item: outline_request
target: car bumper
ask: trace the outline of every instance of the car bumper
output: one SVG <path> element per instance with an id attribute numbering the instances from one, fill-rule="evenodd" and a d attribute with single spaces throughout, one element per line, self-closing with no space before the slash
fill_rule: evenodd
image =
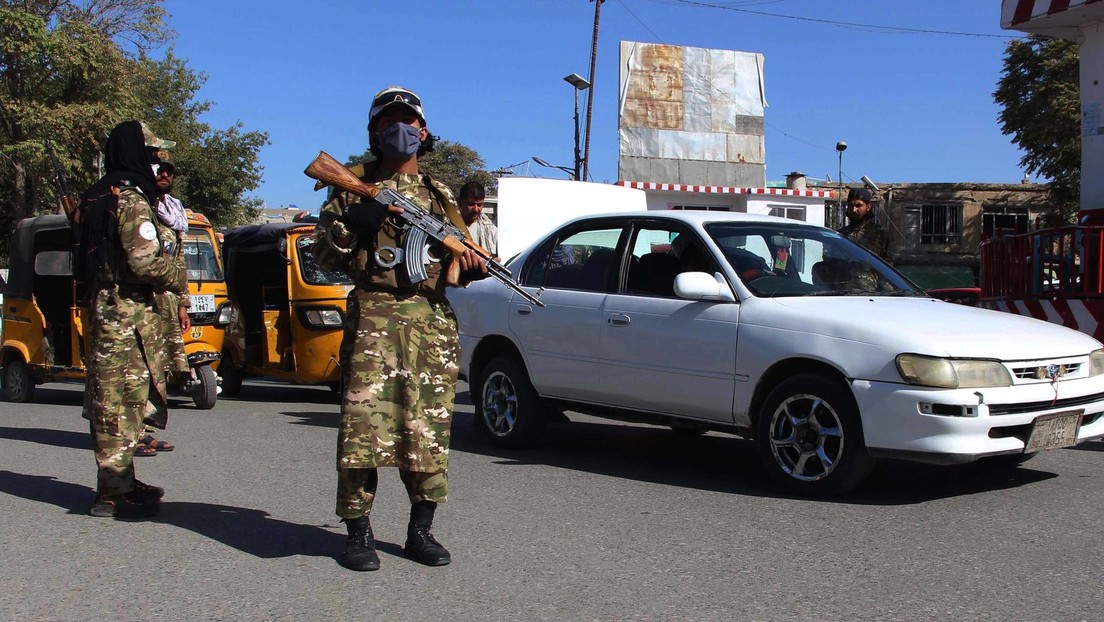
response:
<path id="1" fill-rule="evenodd" d="M 984 457 L 1024 452 L 1035 419 L 1042 415 L 1082 410 L 1082 422 L 1077 434 L 1077 443 L 1104 437 L 1104 377 L 1061 382 L 1056 400 L 1054 388 L 1047 383 L 998 388 L 943 390 L 915 388 L 899 384 L 855 380 L 852 386 L 862 417 L 865 442 L 871 455 L 942 464 L 967 463 Z M 940 412 L 959 412 L 964 415 L 927 414 L 933 407 Z"/>

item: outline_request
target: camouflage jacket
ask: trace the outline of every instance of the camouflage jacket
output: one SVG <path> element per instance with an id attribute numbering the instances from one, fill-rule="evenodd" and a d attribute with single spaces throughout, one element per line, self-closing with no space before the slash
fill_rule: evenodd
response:
<path id="1" fill-rule="evenodd" d="M 92 398 L 86 399 L 85 418 L 99 417 L 122 406 L 115 401 L 132 397 L 117 395 L 117 389 L 124 384 L 122 378 L 108 377 L 120 362 L 124 364 L 131 356 L 130 350 L 140 346 L 144 362 L 162 404 L 166 403 L 165 374 L 168 362 L 164 346 L 164 325 L 155 300 L 155 294 L 164 290 L 183 295 L 186 282 L 182 277 L 180 264 L 176 258 L 164 252 L 156 216 L 148 200 L 139 190 L 127 187 L 122 189 L 118 197 L 118 237 L 126 264 L 119 267 L 121 275 L 113 281 L 104 280 L 92 298 L 92 337 L 90 347 L 93 359 L 90 369 L 89 385 Z M 128 369 L 125 376 L 140 375 L 141 371 Z"/>
<path id="2" fill-rule="evenodd" d="M 443 275 L 452 257 L 442 249 L 434 255 L 441 257 L 440 262 L 432 262 L 426 265 L 427 279 L 415 285 L 408 280 L 401 264 L 391 268 L 381 267 L 375 260 L 375 252 L 383 247 L 402 248 L 406 233 L 389 218 L 376 231 L 350 231 L 341 219 L 347 205 L 364 200 L 348 193 L 338 192 L 322 207 L 315 233 L 315 258 L 320 266 L 327 270 L 344 269 L 357 287 L 370 291 L 381 291 L 399 294 L 420 294 L 435 300 L 444 300 L 446 283 Z M 397 190 L 446 222 L 445 202 L 452 204 L 451 209 L 456 209 L 453 195 L 447 187 L 430 179 L 428 175 L 390 174 L 374 161 L 362 167 L 353 167 L 354 172 L 364 171 L 359 177 L 367 183 L 379 183 Z M 334 240 L 352 234 L 347 246 L 340 245 Z"/>
<path id="3" fill-rule="evenodd" d="M 866 248 L 884 260 L 890 262 L 891 258 L 889 234 L 885 228 L 875 222 L 872 214 L 856 225 L 850 224 L 837 231 L 842 235 Z"/>

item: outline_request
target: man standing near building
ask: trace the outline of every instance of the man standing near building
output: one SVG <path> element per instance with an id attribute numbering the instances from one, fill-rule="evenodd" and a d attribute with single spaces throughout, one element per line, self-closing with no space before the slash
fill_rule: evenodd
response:
<path id="1" fill-rule="evenodd" d="M 852 188 L 848 195 L 847 212 L 848 224 L 837 232 L 853 241 L 860 244 L 887 262 L 891 262 L 890 240 L 887 230 L 875 221 L 874 209 L 871 204 L 872 196 L 871 191 L 865 188 Z"/>
<path id="2" fill-rule="evenodd" d="M 340 561 L 353 570 L 377 570 L 380 564 L 369 519 L 378 482 L 378 467 L 396 466 L 412 503 L 404 554 L 431 567 L 450 563 L 450 554 L 430 532 L 437 504 L 446 501 L 448 486 L 447 470 L 451 420 L 460 353 L 456 321 L 445 295 L 447 266 L 454 260 L 448 252 L 439 253 L 443 260 L 426 264 L 427 280 L 412 284 L 402 270 L 377 260 L 376 250 L 385 247 L 402 249 L 406 231 L 389 216 L 402 210 L 339 192 L 322 209 L 316 229 L 316 260 L 325 269 L 344 269 L 356 285 L 348 297 L 341 360 L 344 390 L 337 456 L 338 479 L 336 512 L 347 525 L 348 537 Z M 362 181 L 393 187 L 443 220 L 458 221 L 461 217 L 448 188 L 419 173 L 417 158 L 432 149 L 434 138 L 428 131 L 421 100 L 410 90 L 395 86 L 379 91 L 371 104 L 368 125 L 370 147 L 377 159 L 365 165 Z M 469 250 L 459 259 L 462 281 L 486 276 L 486 262 Z"/>
<path id="3" fill-rule="evenodd" d="M 107 173 L 83 194 L 76 256 L 78 276 L 86 283 L 89 312 L 90 353 L 83 416 L 90 420 L 95 458 L 98 466 L 97 493 L 90 513 L 95 516 L 125 518 L 148 517 L 158 513 L 163 490 L 137 481 L 132 458 L 149 404 L 163 427 L 167 407 L 162 323 L 153 297 L 156 291 L 169 290 L 183 296 L 179 264 L 164 252 L 158 236 L 160 227 L 152 203 L 156 195 L 154 161 L 147 147 L 170 148 L 176 143 L 159 139 L 136 120 L 118 124 L 108 136 L 104 157 Z"/>
<path id="4" fill-rule="evenodd" d="M 485 197 L 485 190 L 482 184 L 476 181 L 469 181 L 462 186 L 459 192 L 458 203 L 463 220 L 475 243 L 489 251 L 492 256 L 497 256 L 497 241 L 498 237 L 496 225 L 483 213 Z"/>

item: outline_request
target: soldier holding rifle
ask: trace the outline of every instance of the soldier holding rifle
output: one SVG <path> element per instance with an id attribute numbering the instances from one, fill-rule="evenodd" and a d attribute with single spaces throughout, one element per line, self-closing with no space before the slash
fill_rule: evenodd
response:
<path id="1" fill-rule="evenodd" d="M 445 296 L 446 274 L 452 261 L 459 262 L 460 284 L 487 276 L 486 261 L 471 249 L 453 256 L 445 250 L 403 260 L 425 262 L 425 279 L 415 283 L 394 262 L 410 230 L 392 217 L 403 209 L 362 198 L 348 192 L 336 192 L 322 209 L 317 227 L 316 259 L 326 269 L 344 268 L 356 286 L 348 297 L 341 357 L 344 388 L 337 454 L 338 482 L 336 512 L 347 525 L 348 535 L 341 562 L 353 570 L 378 570 L 379 562 L 369 517 L 377 486 L 379 467 L 397 467 L 412 505 L 404 550 L 407 556 L 425 565 L 438 566 L 450 563 L 450 554 L 430 532 L 437 504 L 446 501 L 448 487 L 447 470 L 451 420 L 460 355 L 456 319 Z M 428 131 L 421 101 L 412 91 L 396 86 L 383 89 L 373 98 L 368 121 L 370 148 L 377 159 L 363 166 L 362 182 L 387 186 L 411 199 L 442 221 L 463 223 L 450 190 L 419 172 L 417 158 L 432 149 L 434 138 Z"/>

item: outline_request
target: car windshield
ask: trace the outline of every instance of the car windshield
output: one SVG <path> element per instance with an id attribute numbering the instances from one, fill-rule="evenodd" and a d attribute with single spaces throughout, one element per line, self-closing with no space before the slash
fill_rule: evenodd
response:
<path id="1" fill-rule="evenodd" d="M 309 235 L 298 238 L 296 245 L 304 280 L 308 283 L 314 285 L 329 285 L 334 284 L 341 285 L 350 284 L 351 281 L 344 270 L 326 270 L 319 266 L 312 254 L 314 240 Z"/>
<path id="2" fill-rule="evenodd" d="M 904 278 L 872 253 L 831 230 L 795 224 L 717 222 L 705 226 L 706 230 L 745 285 L 758 297 L 893 295 L 897 296 L 924 296 Z"/>
<path id="3" fill-rule="evenodd" d="M 222 281 L 224 277 L 221 266 L 210 237 L 204 229 L 190 228 L 183 239 L 183 252 L 188 280 L 193 281 Z"/>

